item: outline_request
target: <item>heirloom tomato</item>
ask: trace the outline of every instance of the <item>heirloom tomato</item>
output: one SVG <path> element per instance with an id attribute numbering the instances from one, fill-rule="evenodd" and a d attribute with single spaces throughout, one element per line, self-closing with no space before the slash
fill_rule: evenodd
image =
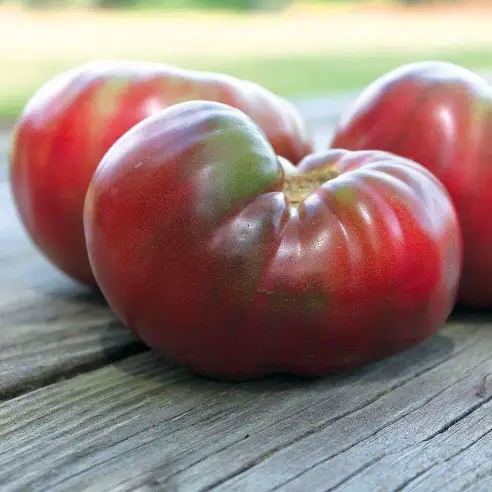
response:
<path id="1" fill-rule="evenodd" d="M 16 127 L 11 156 L 11 179 L 14 199 L 21 218 L 34 243 L 56 265 L 67 274 L 82 282 L 90 284 L 94 282 L 87 256 L 83 231 L 83 204 L 90 178 L 104 154 L 117 139 L 136 123 L 162 109 L 178 102 L 193 99 L 216 100 L 239 108 L 251 117 L 262 129 L 277 153 L 296 163 L 312 149 L 298 112 L 288 102 L 256 84 L 220 74 L 183 70 L 175 67 L 153 63 L 107 61 L 87 64 L 57 76 L 36 92 L 25 108 Z"/>
<path id="2" fill-rule="evenodd" d="M 458 297 L 458 303 L 476 307 L 492 307 L 492 221 L 490 217 L 492 206 L 492 91 L 488 83 L 478 75 L 464 68 L 446 62 L 421 62 L 404 66 L 383 76 L 368 87 L 342 118 L 331 145 L 353 150 L 368 149 L 377 149 L 391 152 L 416 161 L 434 173 L 446 187 L 453 201 L 460 221 L 463 238 L 463 270 Z"/>
<path id="3" fill-rule="evenodd" d="M 417 164 L 388 153 L 335 150 L 308 156 L 286 173 L 272 146 L 249 117 L 230 106 L 204 101 L 180 103 L 136 125 L 108 151 L 94 175 L 85 202 L 84 223 L 90 262 L 101 290 L 119 318 L 149 346 L 192 371 L 217 378 L 248 379 L 278 371 L 318 377 L 336 370 L 352 367 L 407 349 L 435 332 L 446 319 L 453 305 L 461 267 L 461 236 L 454 209 L 444 186 L 429 172 Z"/>

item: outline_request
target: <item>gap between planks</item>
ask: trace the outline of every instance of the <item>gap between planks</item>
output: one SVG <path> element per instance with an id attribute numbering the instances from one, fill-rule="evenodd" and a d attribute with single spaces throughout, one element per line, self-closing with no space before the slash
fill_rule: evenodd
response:
<path id="1" fill-rule="evenodd" d="M 437 461 L 436 473 L 448 457 L 474 447 L 469 441 L 479 437 L 480 427 L 471 433 L 472 420 L 490 413 L 490 386 L 482 383 L 484 376 L 492 372 L 492 340 L 489 323 L 462 324 L 455 321 L 440 334 L 415 349 L 352 373 L 314 381 L 301 381 L 280 377 L 244 384 L 219 383 L 192 376 L 166 363 L 152 353 L 134 356 L 99 370 L 33 392 L 0 405 L 0 482 L 5 484 L 2 490 L 140 490 L 227 491 L 308 490 L 312 491 L 334 489 L 362 491 L 371 467 L 378 471 L 377 484 L 396 478 L 384 475 L 383 460 L 398 460 L 412 452 L 415 457 L 408 476 L 403 472 L 395 477 L 408 480 Z M 442 443 L 459 430 L 458 425 L 464 425 L 460 439 Z M 492 421 L 481 419 L 485 431 L 492 427 Z M 478 468 L 485 474 L 490 459 Z M 401 481 L 386 489 L 396 491 Z M 431 449 L 426 456 L 420 449 Z"/>
<path id="2" fill-rule="evenodd" d="M 108 363 L 149 350 L 119 323 L 97 295 L 78 285 L 57 271 L 33 246 L 23 230 L 14 207 L 7 179 L 7 154 L 0 151 L 0 168 L 6 172 L 0 173 L 0 275 L 3 281 L 0 287 L 0 402 L 60 380 L 101 367 Z M 309 124 L 318 146 L 325 146 L 331 135 L 330 124 Z"/>
<path id="3" fill-rule="evenodd" d="M 6 183 L 0 186 L 0 274 L 2 281 L 0 288 L 0 402 L 62 379 L 67 379 L 81 373 L 99 368 L 111 362 L 148 350 L 132 333 L 121 325 L 103 299 L 101 295 L 77 284 L 60 273 L 36 251 L 27 239 L 17 219 Z"/>

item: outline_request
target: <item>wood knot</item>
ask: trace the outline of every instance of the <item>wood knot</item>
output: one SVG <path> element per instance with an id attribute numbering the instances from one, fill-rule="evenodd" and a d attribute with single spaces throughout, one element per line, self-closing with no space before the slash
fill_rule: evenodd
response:
<path id="1" fill-rule="evenodd" d="M 477 387 L 476 392 L 476 396 L 483 399 L 487 396 L 488 391 L 488 380 L 489 374 L 485 374 L 481 379 L 481 380 Z"/>

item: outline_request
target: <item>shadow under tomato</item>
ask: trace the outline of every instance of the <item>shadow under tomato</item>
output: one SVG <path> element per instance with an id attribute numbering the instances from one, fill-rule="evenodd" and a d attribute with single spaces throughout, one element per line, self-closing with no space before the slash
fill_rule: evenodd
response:
<path id="1" fill-rule="evenodd" d="M 438 333 L 419 344 L 407 350 L 364 365 L 354 369 L 349 369 L 329 374 L 323 377 L 308 377 L 290 374 L 276 373 L 241 381 L 214 378 L 209 376 L 191 371 L 157 353 L 143 343 L 129 330 L 120 323 L 118 329 L 125 330 L 130 338 L 134 338 L 134 344 L 130 344 L 127 354 L 131 355 L 148 352 L 145 357 L 150 357 L 154 366 L 161 369 L 153 372 L 151 378 L 157 380 L 167 381 L 169 371 L 180 373 L 187 384 L 192 384 L 199 388 L 204 386 L 217 385 L 227 387 L 240 387 L 242 391 L 262 392 L 266 389 L 274 391 L 282 391 L 287 388 L 306 387 L 313 385 L 319 385 L 327 390 L 331 387 L 347 384 L 352 380 L 362 378 L 372 381 L 396 380 L 401 377 L 405 379 L 408 375 L 410 379 L 419 374 L 427 371 L 447 360 L 454 351 L 455 343 L 444 327 Z M 471 309 L 459 307 L 455 309 L 450 316 L 448 321 L 483 325 L 487 325 L 492 322 L 492 311 Z M 114 360 L 113 364 L 123 372 L 140 375 L 139 370 L 126 363 L 123 357 L 117 357 L 115 361 L 115 354 L 113 350 L 107 354 L 108 360 Z M 102 336 L 107 339 L 115 334 L 108 330 Z M 102 346 L 110 346 L 107 340 L 102 342 Z M 91 294 L 87 299 L 92 299 Z"/>
<path id="2" fill-rule="evenodd" d="M 162 383 L 163 387 L 167 387 L 172 378 L 173 384 L 191 386 L 197 391 L 206 391 L 212 388 L 222 388 L 226 390 L 261 394 L 266 391 L 275 393 L 299 389 L 307 390 L 314 387 L 321 391 L 329 392 L 338 387 L 354 384 L 362 379 L 368 382 L 412 379 L 418 373 L 438 364 L 452 353 L 454 348 L 454 342 L 448 335 L 439 333 L 426 341 L 408 350 L 355 369 L 336 372 L 323 377 L 306 377 L 290 374 L 277 373 L 242 381 L 219 379 L 190 371 L 159 354 L 145 346 L 145 354 L 138 355 L 152 370 L 142 372 L 142 365 L 124 359 L 112 362 L 114 367 L 131 377 L 135 377 Z"/>
<path id="3" fill-rule="evenodd" d="M 53 286 L 46 294 L 53 299 L 79 303 L 96 306 L 105 306 L 109 307 L 105 298 L 99 288 L 95 287 L 90 287 L 78 284 L 69 280 L 63 284 L 60 284 L 55 287 Z"/>
<path id="4" fill-rule="evenodd" d="M 462 306 L 456 306 L 448 319 L 449 321 L 458 322 L 480 324 L 486 325 L 491 324 L 492 329 L 492 309 L 486 309 L 474 308 Z"/>

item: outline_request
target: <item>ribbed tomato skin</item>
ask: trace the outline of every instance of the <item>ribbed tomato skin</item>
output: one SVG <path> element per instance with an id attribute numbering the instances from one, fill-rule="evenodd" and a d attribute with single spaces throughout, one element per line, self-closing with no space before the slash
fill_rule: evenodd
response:
<path id="1" fill-rule="evenodd" d="M 449 63 L 437 62 L 423 62 L 406 65 L 385 75 L 369 86 L 343 116 L 334 137 L 332 145 L 353 150 L 376 149 L 388 151 L 416 161 L 436 175 L 446 187 L 454 203 L 461 225 L 463 237 L 463 273 L 460 284 L 458 299 L 460 304 L 476 307 L 492 307 L 492 222 L 490 215 L 492 204 L 492 90 L 485 80 L 470 71 Z"/>
<path id="2" fill-rule="evenodd" d="M 270 144 L 255 124 L 243 113 L 216 103 L 192 102 L 176 105 L 134 127 L 108 151 L 92 180 L 85 204 L 85 230 L 91 264 L 102 292 L 121 320 L 155 350 L 196 372 L 219 378 L 248 379 L 279 371 L 314 377 L 360 365 L 409 348 L 437 331 L 452 310 L 461 269 L 461 236 L 455 210 L 443 185 L 422 166 L 388 153 L 335 150 L 306 157 L 298 166 L 298 174 L 330 169 L 341 174 L 327 182 L 294 208 L 283 191 L 287 177 Z"/>
<path id="3" fill-rule="evenodd" d="M 256 84 L 219 74 L 184 70 L 163 64 L 135 62 L 97 62 L 84 65 L 62 74 L 50 81 L 37 91 L 27 105 L 16 126 L 11 155 L 11 181 L 14 199 L 21 218 L 30 236 L 39 248 L 53 263 L 70 276 L 84 283 L 93 284 L 94 278 L 88 261 L 83 232 L 83 205 L 87 188 L 94 171 L 105 153 L 118 138 L 139 121 L 175 103 L 192 99 L 215 100 L 237 107 L 252 117 L 263 130 L 278 154 L 298 163 L 311 149 L 311 143 L 299 115 L 292 105 Z"/>

